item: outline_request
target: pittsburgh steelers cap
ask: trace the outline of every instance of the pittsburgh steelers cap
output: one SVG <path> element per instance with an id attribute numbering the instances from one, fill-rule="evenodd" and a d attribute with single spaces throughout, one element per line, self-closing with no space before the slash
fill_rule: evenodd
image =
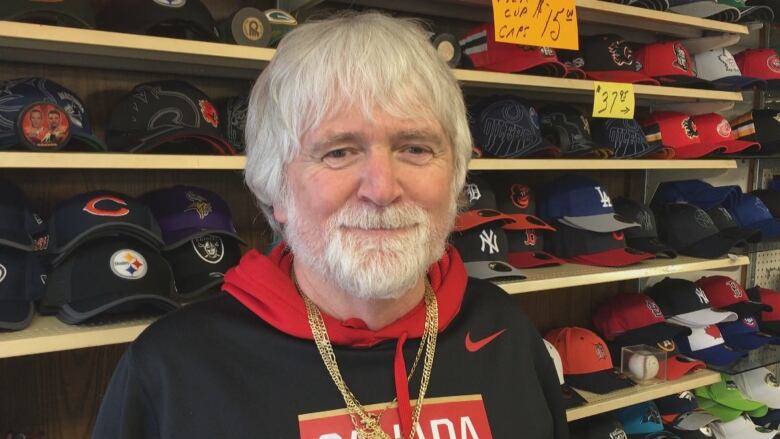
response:
<path id="1" fill-rule="evenodd" d="M 172 298 L 174 283 L 170 267 L 163 257 L 155 250 L 128 239 L 107 238 L 90 242 L 81 247 L 48 275 L 45 294 L 41 304 L 41 312 L 56 312 L 59 319 L 68 324 L 78 324 L 101 315 L 129 313 L 142 310 L 171 311 L 179 306 Z"/>
<path id="2" fill-rule="evenodd" d="M 90 0 L 3 0 L 0 4 L 0 20 L 27 22 L 39 24 L 82 28 L 95 28 L 95 16 Z"/>
<path id="3" fill-rule="evenodd" d="M 211 234 L 207 235 L 201 235 L 188 241 L 184 244 L 163 253 L 172 268 L 176 287 L 176 298 L 187 300 L 199 297 L 211 291 L 215 291 L 222 284 L 225 272 L 230 268 L 238 264 L 241 256 L 239 241 L 231 236 Z"/>
<path id="4" fill-rule="evenodd" d="M 199 0 L 108 0 L 98 16 L 98 25 L 100 29 L 118 32 L 141 34 L 186 39 L 208 41 L 218 41 L 218 33 L 214 19 L 206 6 Z"/>

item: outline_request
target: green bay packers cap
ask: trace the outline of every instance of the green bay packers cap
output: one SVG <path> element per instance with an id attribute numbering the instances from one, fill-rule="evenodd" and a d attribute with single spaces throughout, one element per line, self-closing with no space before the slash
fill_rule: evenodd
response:
<path id="1" fill-rule="evenodd" d="M 95 15 L 89 0 L 1 0 L 0 5 L 0 20 L 27 22 L 40 24 L 95 29 Z"/>

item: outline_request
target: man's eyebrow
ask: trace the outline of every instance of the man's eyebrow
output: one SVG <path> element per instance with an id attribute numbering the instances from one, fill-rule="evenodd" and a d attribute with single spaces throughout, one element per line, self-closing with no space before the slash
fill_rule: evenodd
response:
<path id="1" fill-rule="evenodd" d="M 391 137 L 394 143 L 397 142 L 409 140 L 419 140 L 437 143 L 441 143 L 442 139 L 440 135 L 434 131 L 427 129 L 410 129 L 394 133 Z"/>
<path id="2" fill-rule="evenodd" d="M 337 132 L 315 143 L 311 147 L 311 151 L 317 151 L 325 149 L 333 145 L 344 143 L 361 143 L 363 139 L 363 136 L 356 132 Z"/>

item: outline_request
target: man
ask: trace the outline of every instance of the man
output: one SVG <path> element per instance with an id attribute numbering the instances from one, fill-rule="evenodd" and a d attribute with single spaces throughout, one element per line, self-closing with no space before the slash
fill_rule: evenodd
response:
<path id="1" fill-rule="evenodd" d="M 537 331 L 502 290 L 489 283 L 468 279 L 458 253 L 446 244 L 472 149 L 461 91 L 446 64 L 439 59 L 418 23 L 370 13 L 345 15 L 321 22 L 304 24 L 287 35 L 253 88 L 248 114 L 246 180 L 270 224 L 286 240 L 266 257 L 252 250 L 225 277 L 223 297 L 189 306 L 154 324 L 131 345 L 119 365 L 103 403 L 94 434 L 94 438 L 223 437 L 287 438 L 567 438 L 568 433 L 556 371 Z"/>
<path id="2" fill-rule="evenodd" d="M 42 111 L 37 107 L 34 107 L 29 114 L 30 125 L 24 127 L 24 135 L 31 144 L 38 145 L 46 135 L 43 125 Z"/>
<path id="3" fill-rule="evenodd" d="M 45 143 L 54 144 L 58 144 L 64 139 L 65 135 L 63 127 L 61 127 L 61 115 L 59 111 L 55 109 L 51 109 L 48 113 L 48 125 L 49 133 L 43 141 Z"/>

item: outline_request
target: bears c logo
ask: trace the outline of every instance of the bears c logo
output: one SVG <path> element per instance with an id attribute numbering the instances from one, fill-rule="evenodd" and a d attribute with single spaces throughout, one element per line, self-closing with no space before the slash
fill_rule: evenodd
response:
<path id="1" fill-rule="evenodd" d="M 528 208 L 530 201 L 530 190 L 528 186 L 520 184 L 513 184 L 511 187 L 511 199 L 514 205 L 519 208 L 524 209 Z"/>
<path id="2" fill-rule="evenodd" d="M 127 208 L 127 203 L 120 198 L 113 196 L 98 196 L 88 201 L 82 210 L 95 216 L 114 217 L 124 216 L 130 213 L 130 209 Z M 99 204 L 104 207 L 98 207 Z"/>

